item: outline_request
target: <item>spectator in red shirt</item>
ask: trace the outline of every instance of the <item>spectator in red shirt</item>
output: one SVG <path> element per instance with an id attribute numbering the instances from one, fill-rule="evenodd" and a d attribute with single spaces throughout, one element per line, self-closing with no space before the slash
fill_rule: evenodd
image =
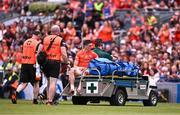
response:
<path id="1" fill-rule="evenodd" d="M 6 12 L 4 13 L 8 13 L 9 9 L 9 0 L 4 0 L 3 3 L 3 10 Z"/>
<path id="2" fill-rule="evenodd" d="M 72 22 L 68 22 L 66 29 L 64 29 L 64 35 L 65 41 L 69 41 L 68 40 L 72 41 L 76 35 L 76 31 L 74 27 Z"/>
<path id="3" fill-rule="evenodd" d="M 98 39 L 99 38 L 102 39 L 103 43 L 107 44 L 105 43 L 111 43 L 112 41 L 112 27 L 110 23 L 111 22 L 105 21 L 103 25 L 100 30 L 99 35 Z"/>
<path id="4" fill-rule="evenodd" d="M 128 32 L 129 38 L 130 41 L 135 40 L 140 40 L 140 35 L 139 37 L 140 33 L 140 27 L 136 25 L 136 22 L 134 21 L 132 21 L 132 26 L 129 30 Z"/>
<path id="5" fill-rule="evenodd" d="M 158 34 L 158 36 L 160 37 L 160 41 L 162 45 L 163 44 L 169 41 L 170 41 L 170 36 L 169 25 L 167 24 L 163 24 L 163 25 Z"/>
<path id="6" fill-rule="evenodd" d="M 176 24 L 175 28 L 174 37 L 173 41 L 176 42 L 180 42 L 180 24 Z"/>

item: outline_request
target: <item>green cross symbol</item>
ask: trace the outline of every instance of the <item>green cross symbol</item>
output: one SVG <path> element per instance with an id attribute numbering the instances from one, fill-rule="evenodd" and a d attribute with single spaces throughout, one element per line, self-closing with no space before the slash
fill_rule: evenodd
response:
<path id="1" fill-rule="evenodd" d="M 91 83 L 91 86 L 87 87 L 89 88 L 87 89 L 91 91 L 91 93 L 94 93 L 94 90 L 98 89 L 94 86 L 94 83 Z"/>

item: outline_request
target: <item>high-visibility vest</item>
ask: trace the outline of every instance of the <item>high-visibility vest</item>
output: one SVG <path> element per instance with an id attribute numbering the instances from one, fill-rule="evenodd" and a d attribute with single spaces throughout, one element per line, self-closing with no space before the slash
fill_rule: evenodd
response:
<path id="1" fill-rule="evenodd" d="M 155 19 L 156 21 L 156 17 L 155 16 L 151 16 L 147 18 L 148 24 L 151 26 L 155 24 L 154 21 Z"/>
<path id="2" fill-rule="evenodd" d="M 11 84 L 11 88 L 12 87 L 15 89 L 17 89 L 19 82 L 18 83 L 19 77 L 18 78 L 15 82 Z M 8 78 L 9 82 L 11 80 L 13 76 L 18 76 L 15 72 L 13 72 L 13 74 Z"/>
<path id="3" fill-rule="evenodd" d="M 95 2 L 97 3 L 94 3 L 94 6 L 95 10 L 101 12 L 103 7 L 103 2 L 99 3 Z"/>
<path id="4" fill-rule="evenodd" d="M 27 40 L 26 40 L 23 45 L 22 61 L 22 64 L 35 64 L 36 62 L 36 50 L 39 43 L 37 40 L 31 38 Z"/>
<path id="5" fill-rule="evenodd" d="M 51 60 L 55 60 L 60 61 L 61 59 L 61 50 L 60 50 L 62 38 L 58 36 L 57 38 L 56 35 L 49 35 L 45 37 L 43 43 L 43 49 L 46 53 L 47 54 L 47 58 Z M 54 42 L 53 42 L 51 47 L 47 52 L 46 50 L 51 42 L 49 41 L 51 41 L 55 38 Z"/>

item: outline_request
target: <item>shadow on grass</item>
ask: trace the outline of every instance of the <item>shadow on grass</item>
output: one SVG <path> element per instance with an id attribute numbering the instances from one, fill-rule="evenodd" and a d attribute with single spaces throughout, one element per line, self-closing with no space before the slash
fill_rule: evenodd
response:
<path id="1" fill-rule="evenodd" d="M 111 106 L 110 104 L 106 103 L 98 103 L 100 104 L 96 103 L 89 103 L 86 105 L 74 105 L 71 103 L 63 103 L 61 104 L 61 101 L 60 104 L 61 105 L 67 105 L 70 106 L 68 105 L 77 106 L 103 106 L 116 107 L 145 107 L 141 104 L 134 104 L 130 103 L 132 104 L 127 104 L 124 106 Z"/>
<path id="2" fill-rule="evenodd" d="M 116 107 L 145 107 L 142 105 L 131 105 L 119 106 L 112 106 L 108 104 L 88 104 L 85 106 L 103 106 Z"/>

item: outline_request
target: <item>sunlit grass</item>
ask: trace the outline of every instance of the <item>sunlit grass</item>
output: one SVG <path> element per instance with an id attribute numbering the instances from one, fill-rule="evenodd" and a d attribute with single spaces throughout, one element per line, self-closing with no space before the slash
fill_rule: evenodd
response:
<path id="1" fill-rule="evenodd" d="M 180 115 L 180 104 L 176 104 L 160 103 L 155 107 L 144 107 L 142 103 L 140 102 L 127 102 L 125 106 L 110 106 L 108 102 L 103 102 L 99 104 L 78 105 L 73 105 L 71 101 L 66 101 L 60 102 L 60 104 L 56 106 L 50 106 L 42 104 L 34 105 L 33 105 L 31 101 L 19 100 L 18 99 L 18 104 L 11 104 L 11 101 L 6 99 L 5 100 L 1 99 L 0 100 L 0 115 L 18 115 L 22 114 L 35 115 L 70 115 L 68 114 L 75 115 Z"/>

